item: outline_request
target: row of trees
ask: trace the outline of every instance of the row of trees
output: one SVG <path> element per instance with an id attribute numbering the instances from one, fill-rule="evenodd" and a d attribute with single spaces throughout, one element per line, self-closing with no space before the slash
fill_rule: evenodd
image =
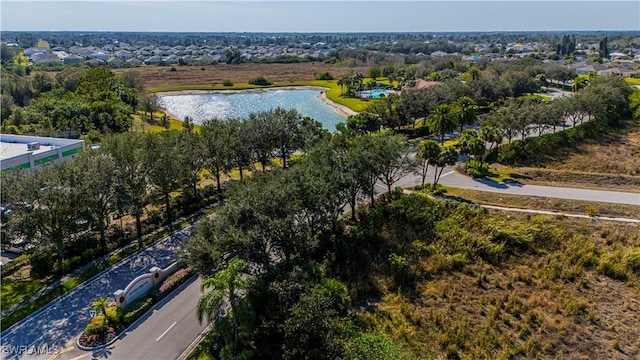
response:
<path id="1" fill-rule="evenodd" d="M 287 166 L 287 160 L 296 151 L 305 149 L 325 134 L 319 124 L 311 119 L 303 118 L 296 111 L 278 108 L 272 111 L 253 114 L 247 119 L 235 119 L 228 121 L 211 120 L 203 125 L 200 133 L 171 131 L 156 133 L 128 133 L 110 136 L 99 151 L 89 151 L 67 163 L 51 165 L 32 173 L 15 173 L 3 174 L 2 203 L 14 212 L 8 224 L 16 236 L 23 236 L 37 245 L 52 244 L 57 246 L 59 262 L 64 258 L 64 242 L 86 222 L 100 232 L 101 249 L 106 250 L 106 231 L 113 213 L 130 214 L 135 218 L 137 237 L 141 241 L 142 219 L 147 205 L 160 199 L 164 204 L 166 221 L 172 220 L 171 193 L 179 189 L 192 194 L 194 200 L 198 197 L 197 186 L 204 171 L 216 180 L 220 191 L 222 178 L 234 169 L 239 169 L 241 179 L 247 169 L 252 169 L 255 163 L 261 163 L 263 172 L 275 155 L 281 158 L 283 168 Z"/>
<path id="2" fill-rule="evenodd" d="M 628 96 L 632 93 L 632 88 L 619 77 L 594 77 L 587 86 L 571 96 L 565 97 L 551 101 L 542 101 L 536 98 L 509 99 L 499 106 L 494 107 L 483 119 L 483 124 L 498 128 L 509 143 L 519 135 L 522 140 L 531 134 L 539 135 L 548 129 L 555 131 L 558 125 L 563 128 L 568 120 L 573 127 L 586 120 L 597 119 L 614 120 L 629 116 Z"/>

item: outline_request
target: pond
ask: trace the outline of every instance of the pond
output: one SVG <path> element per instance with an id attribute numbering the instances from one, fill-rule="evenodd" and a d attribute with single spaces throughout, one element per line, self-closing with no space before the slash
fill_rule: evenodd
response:
<path id="1" fill-rule="evenodd" d="M 159 104 L 178 119 L 183 119 L 187 116 L 191 117 L 195 123 L 200 124 L 206 120 L 213 118 L 225 119 L 234 118 L 246 118 L 251 113 L 270 110 L 279 106 L 288 109 L 295 109 L 304 116 L 310 117 L 321 123 L 328 130 L 333 132 L 337 123 L 346 121 L 346 117 L 337 112 L 334 108 L 326 104 L 318 98 L 321 90 L 314 90 L 304 89 L 300 90 L 280 89 L 268 90 L 262 91 L 215 93 L 184 95 L 159 95 Z"/>

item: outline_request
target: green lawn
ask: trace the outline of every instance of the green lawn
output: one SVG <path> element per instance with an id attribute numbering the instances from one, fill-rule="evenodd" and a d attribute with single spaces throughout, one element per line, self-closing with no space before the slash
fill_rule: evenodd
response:
<path id="1" fill-rule="evenodd" d="M 0 293 L 2 298 L 2 308 L 7 309 L 14 305 L 19 303 L 41 289 L 45 286 L 45 282 L 40 280 L 28 278 L 22 279 L 15 279 L 6 277 L 2 279 L 1 289 Z"/>
<path id="2" fill-rule="evenodd" d="M 630 84 L 633 85 L 640 85 L 640 78 L 625 78 L 625 81 Z"/>
<path id="3" fill-rule="evenodd" d="M 329 88 L 326 93 L 328 99 L 334 102 L 345 106 L 357 112 L 361 112 L 365 111 L 367 107 L 371 104 L 371 100 L 363 100 L 359 98 L 349 98 L 341 96 L 341 89 L 336 80 L 316 80 L 312 81 L 306 82 L 301 82 L 302 85 L 316 86 Z"/>

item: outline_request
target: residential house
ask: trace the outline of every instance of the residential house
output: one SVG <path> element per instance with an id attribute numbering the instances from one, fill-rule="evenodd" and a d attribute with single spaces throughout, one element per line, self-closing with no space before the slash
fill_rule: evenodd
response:
<path id="1" fill-rule="evenodd" d="M 76 55 L 69 55 L 63 59 L 64 64 L 79 64 L 83 62 L 84 60 L 84 58 L 80 56 Z"/>

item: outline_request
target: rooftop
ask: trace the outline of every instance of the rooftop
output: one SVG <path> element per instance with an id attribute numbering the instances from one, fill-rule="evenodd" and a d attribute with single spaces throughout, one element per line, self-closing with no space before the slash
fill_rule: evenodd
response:
<path id="1" fill-rule="evenodd" d="M 44 152 L 80 142 L 84 142 L 83 140 L 79 140 L 59 138 L 28 136 L 1 134 L 0 137 L 0 161 L 31 152 L 35 155 Z M 31 151 L 27 148 L 28 144 L 34 142 L 38 142 L 40 145 L 39 149 Z"/>

